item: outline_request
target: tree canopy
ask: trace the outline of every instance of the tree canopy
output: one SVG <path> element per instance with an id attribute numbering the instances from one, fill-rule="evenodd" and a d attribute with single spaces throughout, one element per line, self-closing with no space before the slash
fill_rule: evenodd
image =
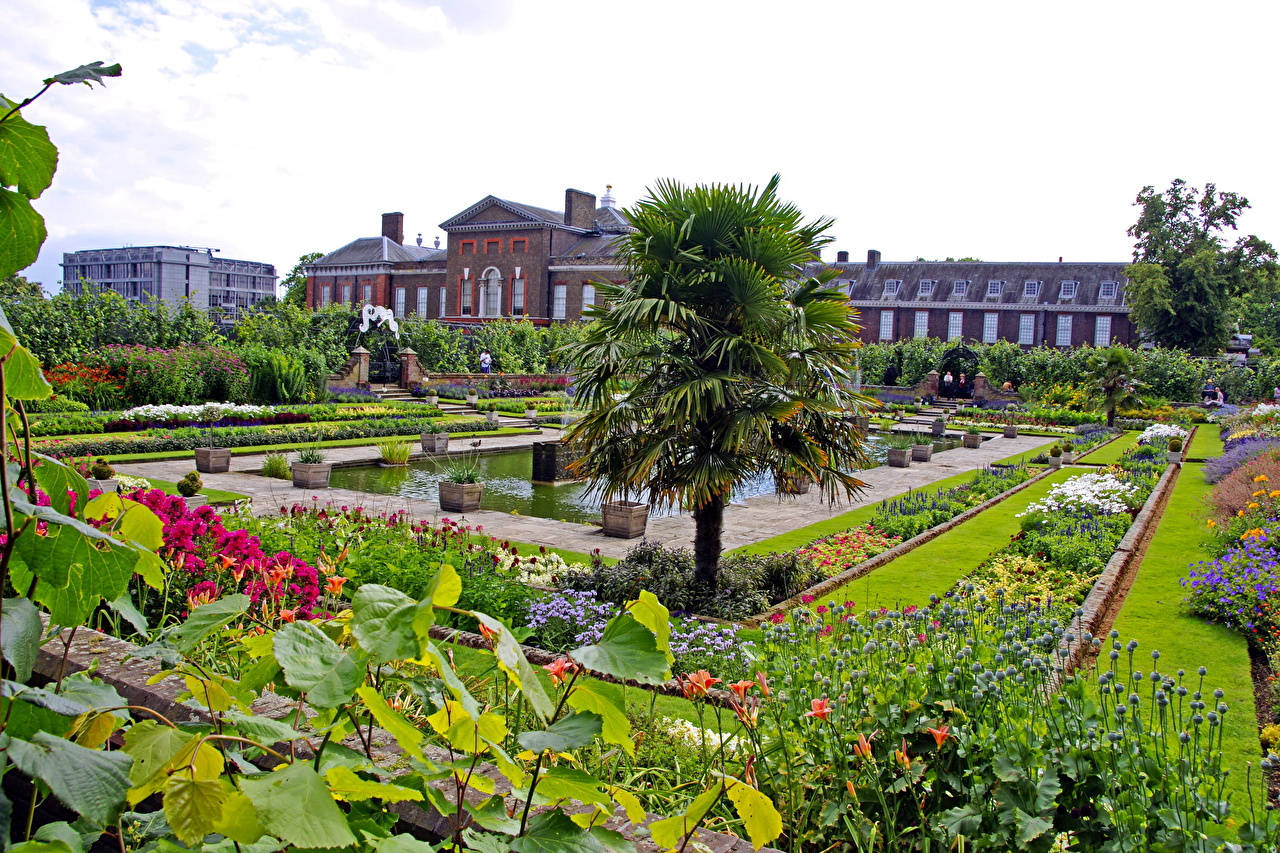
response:
<path id="1" fill-rule="evenodd" d="M 1276 250 L 1256 235 L 1241 236 L 1228 245 L 1225 232 L 1237 230 L 1237 219 L 1249 206 L 1248 199 L 1236 193 L 1219 191 L 1214 183 L 1206 184 L 1202 191 L 1177 178 L 1162 194 L 1149 185 L 1141 189 L 1134 204 L 1141 208 L 1138 221 L 1126 232 L 1135 239 L 1134 262 L 1127 271 L 1130 281 L 1126 295 L 1139 331 L 1160 345 L 1185 348 L 1199 355 L 1220 351 L 1229 338 L 1233 299 L 1270 280 L 1276 273 Z"/>
<path id="2" fill-rule="evenodd" d="M 577 469 L 611 496 L 641 497 L 653 505 L 673 503 L 692 510 L 695 522 L 695 567 L 700 583 L 714 587 L 721 546 L 722 513 L 735 487 L 763 473 L 813 479 L 828 498 L 851 495 L 863 485 L 853 473 L 864 464 L 863 436 L 845 416 L 864 412 L 868 399 L 850 392 L 857 314 L 839 289 L 828 286 L 835 271 L 799 283 L 798 272 L 827 242 L 828 219 L 805 221 L 799 209 L 777 198 L 778 177 L 762 188 L 661 182 L 626 215 L 637 229 L 620 240 L 619 251 L 631 278 L 626 284 L 599 283 L 608 308 L 594 308 L 583 340 L 565 349 L 586 414 L 567 435 L 584 450 Z"/>

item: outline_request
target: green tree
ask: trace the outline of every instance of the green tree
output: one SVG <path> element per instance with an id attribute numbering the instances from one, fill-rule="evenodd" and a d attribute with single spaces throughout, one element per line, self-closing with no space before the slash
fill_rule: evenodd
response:
<path id="1" fill-rule="evenodd" d="M 777 199 L 777 175 L 763 189 L 717 185 L 688 186 L 664 180 L 627 215 L 638 229 L 623 239 L 620 253 L 632 280 L 623 285 L 599 284 L 609 309 L 593 309 L 583 339 L 564 348 L 587 413 L 569 431 L 568 439 L 583 448 L 579 469 L 609 496 L 645 494 L 651 505 L 673 503 L 692 509 L 695 525 L 695 573 L 702 586 L 715 587 L 720 554 L 724 507 L 735 487 L 764 472 L 809 476 L 830 499 L 853 495 L 863 484 L 853 474 L 865 461 L 863 437 L 844 416 L 864 411 L 868 399 L 847 391 L 854 357 L 857 314 L 840 290 L 828 286 L 835 271 L 796 284 L 797 269 L 817 256 L 831 220 L 804 221 L 799 209 Z"/>
<path id="2" fill-rule="evenodd" d="M 300 307 L 306 307 L 306 275 L 305 266 L 318 260 L 325 253 L 317 252 L 310 252 L 301 255 L 298 261 L 290 272 L 280 283 L 285 292 L 280 301 Z"/>
<path id="3" fill-rule="evenodd" d="M 1233 192 L 1219 192 L 1213 183 L 1206 184 L 1203 192 L 1178 178 L 1161 194 L 1151 186 L 1142 188 L 1134 204 L 1142 209 L 1138 221 L 1126 232 L 1135 239 L 1134 262 L 1128 269 L 1127 299 L 1132 308 L 1131 316 L 1141 332 L 1160 345 L 1187 349 L 1199 355 L 1219 351 L 1228 340 L 1232 300 L 1268 281 L 1276 270 L 1276 251 L 1270 244 L 1254 235 L 1240 237 L 1228 246 L 1223 234 L 1237 229 L 1237 219 L 1250 204 L 1246 198 Z"/>
<path id="4" fill-rule="evenodd" d="M 1105 413 L 1107 426 L 1113 426 L 1118 409 L 1124 406 L 1141 405 L 1138 391 L 1141 385 L 1134 376 L 1135 368 L 1133 351 L 1122 347 L 1112 347 L 1098 350 L 1091 354 L 1088 363 L 1090 375 L 1090 394 L 1097 411 Z"/>
<path id="5" fill-rule="evenodd" d="M 0 300 L 9 301 L 24 298 L 43 298 L 41 283 L 32 281 L 19 274 L 14 274 L 4 278 L 0 278 Z"/>

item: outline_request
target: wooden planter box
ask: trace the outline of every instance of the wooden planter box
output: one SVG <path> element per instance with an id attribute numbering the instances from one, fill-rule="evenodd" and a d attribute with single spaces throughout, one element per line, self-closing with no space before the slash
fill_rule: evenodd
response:
<path id="1" fill-rule="evenodd" d="M 854 416 L 852 420 L 855 427 L 865 433 L 870 429 L 870 416 L 864 416 Z"/>
<path id="2" fill-rule="evenodd" d="M 293 485 L 300 488 L 321 489 L 328 488 L 332 467 L 332 463 L 305 463 L 295 462 L 291 466 Z"/>
<path id="3" fill-rule="evenodd" d="M 977 449 L 981 447 L 983 438 L 980 434 L 969 434 L 967 433 L 962 436 L 962 442 L 964 447 L 970 449 Z"/>
<path id="4" fill-rule="evenodd" d="M 614 501 L 602 504 L 601 508 L 603 533 L 608 536 L 619 538 L 637 538 L 644 535 L 647 521 L 648 504 L 629 501 Z"/>
<path id="5" fill-rule="evenodd" d="M 424 433 L 420 434 L 421 447 L 424 452 L 429 453 L 442 453 L 447 452 L 449 440 L 449 433 Z"/>
<path id="6" fill-rule="evenodd" d="M 812 479 L 806 474 L 780 474 L 777 479 L 777 491 L 782 494 L 803 495 L 810 491 L 812 484 Z"/>
<path id="7" fill-rule="evenodd" d="M 483 483 L 476 483 L 464 484 L 445 481 L 440 481 L 439 486 L 439 503 L 442 510 L 453 512 L 467 512 L 479 510 L 483 489 Z"/>
<path id="8" fill-rule="evenodd" d="M 96 489 L 104 493 L 119 491 L 119 484 L 118 480 L 113 478 L 107 479 L 101 479 L 87 478 L 87 482 L 90 490 Z"/>
<path id="9" fill-rule="evenodd" d="M 923 462 L 931 461 L 930 460 L 935 447 L 931 444 L 916 444 L 911 447 L 911 455 L 912 461 Z"/>
<path id="10" fill-rule="evenodd" d="M 889 466 L 903 468 L 909 467 L 912 456 L 912 449 L 903 449 L 891 448 L 887 450 Z"/>
<path id="11" fill-rule="evenodd" d="M 196 470 L 201 473 L 224 473 L 229 471 L 230 465 L 230 450 L 226 448 L 196 448 L 195 452 Z"/>
<path id="12" fill-rule="evenodd" d="M 1015 424 L 1014 426 L 1005 426 L 1003 429 L 1003 438 L 1018 438 L 1018 428 Z"/>
<path id="13" fill-rule="evenodd" d="M 935 419 L 931 425 L 931 434 L 934 436 L 941 436 L 945 434 L 946 426 L 946 421 L 942 419 Z"/>

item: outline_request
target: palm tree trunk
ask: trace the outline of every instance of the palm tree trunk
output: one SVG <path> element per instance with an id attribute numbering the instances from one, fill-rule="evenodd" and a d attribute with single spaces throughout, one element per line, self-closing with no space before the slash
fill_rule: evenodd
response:
<path id="1" fill-rule="evenodd" d="M 713 591 L 717 585 L 718 563 L 721 552 L 721 540 L 725 500 L 723 495 L 716 495 L 705 505 L 693 511 L 695 526 L 694 555 L 695 569 L 694 575 L 696 584 Z"/>
<path id="2" fill-rule="evenodd" d="M 1106 425 L 1108 428 L 1113 427 L 1116 415 L 1116 409 L 1113 407 L 1108 407 L 1106 414 Z"/>

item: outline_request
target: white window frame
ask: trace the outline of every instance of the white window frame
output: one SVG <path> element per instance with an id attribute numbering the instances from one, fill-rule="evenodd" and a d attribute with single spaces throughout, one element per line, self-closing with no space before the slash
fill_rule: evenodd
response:
<path id="1" fill-rule="evenodd" d="M 342 295 L 342 304 L 350 304 L 353 290 L 353 286 L 350 284 L 343 284 L 341 293 Z"/>
<path id="2" fill-rule="evenodd" d="M 582 286 L 581 306 L 580 313 L 585 310 L 588 306 L 595 304 L 595 288 L 593 284 L 585 283 Z"/>
<path id="3" fill-rule="evenodd" d="M 894 319 L 894 310 L 881 310 L 880 317 L 879 341 L 890 341 L 893 339 Z"/>
<path id="4" fill-rule="evenodd" d="M 416 291 L 416 315 L 420 318 L 425 318 L 428 312 L 429 298 L 429 289 L 425 286 L 419 286 Z"/>
<path id="5" fill-rule="evenodd" d="M 1069 314 L 1060 314 L 1057 316 L 1056 339 L 1056 345 L 1059 347 L 1069 347 L 1071 344 L 1071 338 L 1073 323 L 1073 315 Z"/>
<path id="6" fill-rule="evenodd" d="M 362 299 L 364 304 L 370 304 L 372 301 L 372 284 L 366 284 L 368 283 L 362 285 Z"/>
<path id="7" fill-rule="evenodd" d="M 1034 345 L 1035 330 L 1035 314 L 1019 314 L 1018 343 L 1024 346 L 1030 346 Z"/>
<path id="8" fill-rule="evenodd" d="M 1118 292 L 1118 282 L 1114 281 L 1102 281 L 1100 285 L 1099 294 L 1100 299 L 1114 300 Z M 1108 293 L 1108 289 L 1111 291 Z"/>
<path id="9" fill-rule="evenodd" d="M 969 281 L 967 280 L 954 280 L 952 288 L 952 296 L 967 296 Z"/>
<path id="10" fill-rule="evenodd" d="M 884 286 L 883 295 L 886 297 L 896 297 L 900 291 L 901 280 L 890 279 L 884 282 Z"/>
<path id="11" fill-rule="evenodd" d="M 512 280 L 512 297 L 511 310 L 513 316 L 522 316 L 525 312 L 525 279 L 521 278 L 517 278 Z"/>
<path id="12" fill-rule="evenodd" d="M 550 318 L 560 320 L 565 319 L 567 295 L 567 284 L 553 284 L 552 299 Z"/>
<path id="13" fill-rule="evenodd" d="M 394 313 L 397 318 L 401 318 L 405 316 L 405 312 L 407 295 L 405 287 L 396 287 L 394 290 Z"/>
<path id="14" fill-rule="evenodd" d="M 1030 298 L 1039 297 L 1041 286 L 1041 281 L 1025 281 L 1024 283 L 1023 298 Z"/>
<path id="15" fill-rule="evenodd" d="M 461 287 L 459 313 L 460 315 L 469 316 L 472 314 L 473 304 L 472 280 L 468 277 L 464 277 Z"/>
<path id="16" fill-rule="evenodd" d="M 1004 280 L 989 280 L 987 284 L 987 297 L 998 297 L 1003 294 Z"/>
<path id="17" fill-rule="evenodd" d="M 330 289 L 330 285 L 326 284 L 319 287 L 319 303 L 320 307 L 327 307 L 330 303 L 331 294 Z"/>
<path id="18" fill-rule="evenodd" d="M 948 328 L 947 337 L 948 341 L 957 340 L 963 338 L 963 325 L 964 313 L 960 311 L 953 311 L 948 313 Z"/>
<path id="19" fill-rule="evenodd" d="M 921 279 L 919 283 L 919 296 L 932 296 L 935 290 L 936 280 Z"/>
<path id="20" fill-rule="evenodd" d="M 1106 347 L 1110 346 L 1112 337 L 1112 317 L 1109 315 L 1098 315 L 1095 319 L 1094 342 L 1095 347 Z"/>
<path id="21" fill-rule="evenodd" d="M 928 337 L 928 330 L 929 312 L 926 310 L 918 310 L 914 312 L 913 331 L 913 337 L 916 339 L 923 339 Z"/>
<path id="22" fill-rule="evenodd" d="M 1078 282 L 1069 280 L 1067 281 L 1062 281 L 1060 287 L 1060 299 L 1068 300 L 1075 298 L 1078 290 Z"/>
<path id="23" fill-rule="evenodd" d="M 988 344 L 997 342 L 998 337 L 999 315 L 997 312 L 986 312 L 983 316 L 983 323 L 982 342 Z"/>
<path id="24" fill-rule="evenodd" d="M 438 316 L 442 318 L 447 314 L 447 287 L 441 286 L 439 293 L 439 311 Z"/>

